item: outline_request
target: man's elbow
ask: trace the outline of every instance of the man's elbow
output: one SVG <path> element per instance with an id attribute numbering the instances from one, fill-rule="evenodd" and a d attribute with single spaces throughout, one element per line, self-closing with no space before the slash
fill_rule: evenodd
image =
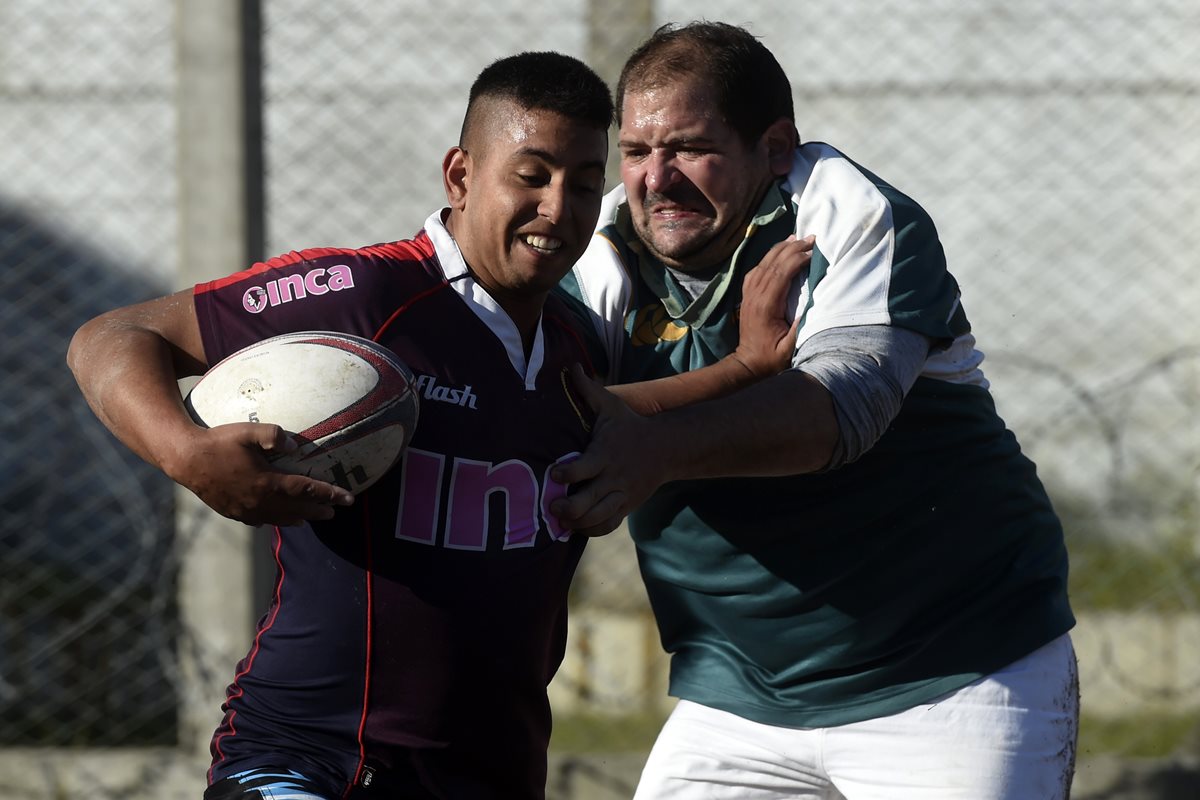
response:
<path id="1" fill-rule="evenodd" d="M 799 472 L 807 473 L 823 471 L 828 468 L 835 456 L 841 439 L 840 425 L 833 396 L 816 378 L 801 371 L 788 371 L 785 379 L 794 382 L 796 404 L 801 411 L 795 415 L 796 425 L 796 439 L 793 443 L 793 451 L 799 461 L 797 465 Z"/>
<path id="2" fill-rule="evenodd" d="M 841 439 L 841 433 L 832 397 L 826 392 L 822 392 L 824 402 L 819 404 L 807 427 L 806 440 L 801 450 L 807 454 L 805 472 L 817 472 L 829 469 L 836 456 Z"/>
<path id="3" fill-rule="evenodd" d="M 78 381 L 85 366 L 89 360 L 88 355 L 90 349 L 89 344 L 99 323 L 99 318 L 89 321 L 76 330 L 69 343 L 66 354 L 66 364 Z"/>

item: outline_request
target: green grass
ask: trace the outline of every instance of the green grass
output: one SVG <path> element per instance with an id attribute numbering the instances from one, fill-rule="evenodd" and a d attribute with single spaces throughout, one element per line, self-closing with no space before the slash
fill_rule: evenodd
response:
<path id="1" fill-rule="evenodd" d="M 1079 758 L 1105 754 L 1143 758 L 1159 758 L 1184 753 L 1200 756 L 1200 716 L 1193 712 L 1180 714 L 1150 713 L 1118 718 L 1100 718 L 1085 714 L 1081 720 L 1078 752 Z"/>

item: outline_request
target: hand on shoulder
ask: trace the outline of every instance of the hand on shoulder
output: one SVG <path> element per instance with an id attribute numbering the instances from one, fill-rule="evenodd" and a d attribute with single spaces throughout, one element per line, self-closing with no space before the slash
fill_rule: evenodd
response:
<path id="1" fill-rule="evenodd" d="M 748 272 L 743 280 L 742 299 L 739 316 L 739 342 L 731 357 L 743 365 L 754 379 L 761 379 L 778 373 L 789 367 L 794 350 L 798 325 L 788 307 L 788 295 L 794 281 L 810 264 L 814 241 L 812 236 L 799 240 L 791 236 L 772 247 L 759 264 Z"/>

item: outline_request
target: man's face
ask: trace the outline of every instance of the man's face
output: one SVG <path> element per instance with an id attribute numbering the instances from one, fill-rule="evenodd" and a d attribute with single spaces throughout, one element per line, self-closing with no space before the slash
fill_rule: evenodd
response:
<path id="1" fill-rule="evenodd" d="M 608 133 L 551 111 L 526 109 L 508 100 L 496 100 L 472 135 L 466 150 L 455 148 L 447 155 L 444 170 L 452 213 L 448 224 L 467 262 L 479 282 L 499 301 L 540 296 L 554 287 L 584 252 L 595 227 L 603 192 Z"/>
<path id="2" fill-rule="evenodd" d="M 746 225 L 774 176 L 766 145 L 762 140 L 749 146 L 721 119 L 710 90 L 697 81 L 685 77 L 657 88 L 632 88 L 624 95 L 619 143 L 622 175 L 635 231 L 651 253 L 668 266 L 685 270 L 706 268 L 728 258 L 744 238 Z"/>

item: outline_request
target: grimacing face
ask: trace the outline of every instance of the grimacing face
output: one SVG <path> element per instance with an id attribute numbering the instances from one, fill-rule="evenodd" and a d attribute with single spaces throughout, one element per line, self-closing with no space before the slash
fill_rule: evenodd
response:
<path id="1" fill-rule="evenodd" d="M 701 269 L 718 263 L 730 256 L 744 237 L 746 224 L 777 173 L 765 136 L 749 147 L 720 116 L 710 90 L 701 81 L 684 77 L 658 86 L 627 88 L 623 103 L 619 141 L 621 172 L 636 233 L 652 254 L 669 267 L 685 270 Z"/>
<path id="2" fill-rule="evenodd" d="M 452 148 L 444 163 L 444 176 L 452 212 L 447 223 L 476 279 L 505 308 L 507 301 L 542 296 L 556 285 L 583 253 L 595 228 L 603 192 L 608 132 L 548 110 L 527 109 L 508 99 L 486 100 L 490 104 L 464 148 Z"/>

